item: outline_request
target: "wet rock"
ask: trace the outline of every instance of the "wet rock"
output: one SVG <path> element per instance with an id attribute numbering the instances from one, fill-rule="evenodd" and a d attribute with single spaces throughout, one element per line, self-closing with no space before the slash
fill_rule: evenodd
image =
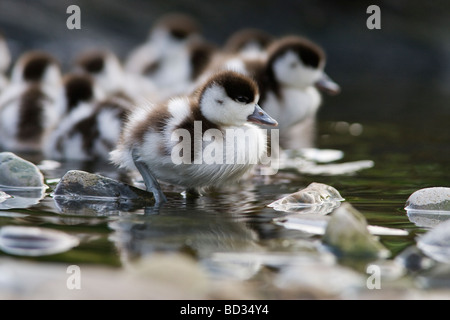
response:
<path id="1" fill-rule="evenodd" d="M 69 235 L 63 232 L 49 229 L 33 227 L 9 226 L 0 227 L 0 250 L 13 255 L 28 256 L 39 256 L 50 255 L 64 252 L 69 250 L 79 244 L 78 238 Z"/>
<path id="2" fill-rule="evenodd" d="M 312 183 L 305 188 L 276 201 L 268 205 L 278 211 L 292 212 L 313 213 L 327 214 L 339 206 L 341 201 L 345 200 L 336 189 L 325 184 L 317 183 Z"/>
<path id="3" fill-rule="evenodd" d="M 334 211 L 328 224 L 323 239 L 323 243 L 328 246 L 339 256 L 365 258 L 370 259 L 388 257 L 389 251 L 369 232 L 366 220 L 362 214 L 348 203 L 345 203 Z"/>
<path id="4" fill-rule="evenodd" d="M 408 213 L 433 214 L 437 214 L 450 215 L 450 188 L 442 187 L 433 187 L 419 190 L 413 193 L 408 199 L 406 203 L 405 209 Z"/>
<path id="5" fill-rule="evenodd" d="M 131 186 L 103 176 L 82 171 L 76 170 L 71 170 L 66 173 L 55 188 L 53 195 L 55 196 L 97 198 L 122 198 L 133 199 L 152 198 L 152 194 L 143 190 Z"/>
<path id="6" fill-rule="evenodd" d="M 131 211 L 146 205 L 150 206 L 154 204 L 153 195 L 148 192 L 106 177 L 99 175 L 76 170 L 70 170 L 61 179 L 57 185 L 52 195 L 58 207 L 62 213 L 70 213 L 88 215 L 115 214 L 118 211 Z"/>
<path id="7" fill-rule="evenodd" d="M 425 254 L 429 257 L 437 261 L 446 263 L 450 263 L 450 220 L 447 220 L 429 231 L 418 239 L 417 243 L 417 247 Z"/>
<path id="8" fill-rule="evenodd" d="M 8 187 L 25 187 L 30 188 L 35 187 L 40 188 L 45 187 L 44 178 L 42 174 L 38 168 L 32 163 L 19 157 L 13 153 L 9 152 L 2 152 L 0 155 L 0 185 Z"/>

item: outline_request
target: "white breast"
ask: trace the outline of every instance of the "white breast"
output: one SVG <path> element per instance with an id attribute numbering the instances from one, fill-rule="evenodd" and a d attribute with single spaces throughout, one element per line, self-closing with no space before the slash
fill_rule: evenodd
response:
<path id="1" fill-rule="evenodd" d="M 154 174 L 160 180 L 187 187 L 210 186 L 218 186 L 237 181 L 255 166 L 266 151 L 266 141 L 261 129 L 249 124 L 241 127 L 228 127 L 221 130 L 213 129 L 208 130 L 201 136 L 201 130 L 194 135 L 194 150 L 192 150 L 191 140 L 184 140 L 180 143 L 176 138 L 169 143 L 162 134 L 150 133 L 146 134 L 145 143 L 141 149 L 142 159 L 146 159 L 150 168 L 154 168 Z M 156 142 L 166 141 L 168 149 L 174 151 L 169 155 L 164 155 Z M 190 155 L 180 160 L 179 152 L 182 148 L 184 152 L 195 152 L 195 157 L 192 163 Z"/>
<path id="2" fill-rule="evenodd" d="M 280 99 L 272 92 L 268 92 L 266 99 L 262 106 L 266 112 L 279 122 L 278 128 L 281 129 L 289 127 L 312 117 L 314 117 L 321 103 L 321 97 L 318 91 L 313 87 L 309 87 L 303 90 L 292 88 L 286 88 L 282 89 L 282 98 Z"/>

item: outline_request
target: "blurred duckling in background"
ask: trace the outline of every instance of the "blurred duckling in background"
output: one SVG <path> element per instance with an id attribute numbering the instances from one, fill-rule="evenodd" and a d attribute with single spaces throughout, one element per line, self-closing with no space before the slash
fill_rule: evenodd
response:
<path id="1" fill-rule="evenodd" d="M 204 40 L 200 33 L 200 28 L 197 22 L 191 17 L 184 14 L 175 13 L 168 14 L 157 20 L 150 32 L 148 40 L 142 45 L 133 50 L 129 55 L 125 63 L 125 70 L 130 73 L 135 74 L 142 75 L 151 80 L 158 90 L 160 101 L 166 100 L 174 95 L 187 93 L 191 88 L 193 82 L 206 68 L 217 49 L 214 45 Z"/>
<path id="2" fill-rule="evenodd" d="M 185 187 L 189 191 L 195 193 L 206 187 L 223 186 L 237 181 L 257 164 L 266 150 L 267 140 L 261 129 L 249 122 L 277 125 L 275 121 L 258 106 L 259 92 L 257 85 L 252 79 L 236 72 L 224 71 L 214 75 L 192 94 L 171 99 L 167 102 L 154 107 L 137 107 L 127 121 L 121 138 L 116 149 L 111 152 L 111 160 L 118 166 L 131 170 L 138 170 L 142 176 L 148 191 L 153 192 L 157 205 L 167 201 L 157 180 Z M 190 154 L 184 155 L 187 150 L 183 150 L 183 157 L 188 161 L 176 163 L 172 156 L 173 148 L 181 142 L 173 140 L 173 135 L 181 131 L 189 133 L 191 142 L 182 140 L 191 150 Z M 220 161 L 210 161 L 204 158 L 204 149 L 219 148 L 222 152 Z M 226 129 L 248 132 L 248 139 L 233 139 L 227 142 L 225 133 Z M 207 129 L 215 129 L 223 134 L 223 139 L 204 141 L 203 136 Z M 202 131 L 200 136 L 195 133 L 195 121 L 200 121 Z M 226 159 L 236 159 L 230 164 Z"/>
<path id="3" fill-rule="evenodd" d="M 144 77 L 126 72 L 117 56 L 112 52 L 108 50 L 93 49 L 82 52 L 75 60 L 74 72 L 79 72 L 89 74 L 94 80 L 98 88 L 104 92 L 105 96 L 120 96 L 130 100 L 138 101 L 143 100 L 158 101 L 158 95 L 155 87 L 152 82 Z"/>
<path id="4" fill-rule="evenodd" d="M 18 59 L 13 68 L 10 82 L 0 96 L 0 132 L 1 138 L 0 145 L 3 149 L 14 152 L 33 152 L 40 151 L 42 146 L 42 139 L 46 132 L 56 124 L 64 113 L 64 92 L 62 84 L 60 66 L 54 57 L 45 52 L 37 51 L 31 51 L 24 54 Z"/>
<path id="5" fill-rule="evenodd" d="M 296 149 L 314 146 L 316 115 L 322 100 L 318 87 L 330 94 L 336 94 L 340 92 L 340 87 L 328 77 L 324 71 L 326 57 L 322 48 L 306 38 L 295 36 L 287 36 L 274 41 L 269 45 L 265 55 L 251 56 L 236 55 L 212 66 L 209 72 L 213 72 L 218 69 L 233 70 L 252 77 L 257 81 L 261 94 L 260 104 L 262 108 L 274 117 L 279 122 L 280 138 L 280 146 L 287 149 Z"/>
<path id="6" fill-rule="evenodd" d="M 283 148 L 292 149 L 311 147 L 315 146 L 317 112 L 322 102 L 321 96 L 318 89 L 332 95 L 340 93 L 340 86 L 330 79 L 324 71 L 326 60 L 326 55 L 322 48 L 308 39 L 295 36 L 281 38 L 269 47 L 264 76 L 259 82 L 265 94 L 261 103 L 262 107 L 268 112 L 273 114 L 280 123 L 280 144 Z"/>
<path id="7" fill-rule="evenodd" d="M 118 95 L 112 95 L 105 97 L 103 93 L 97 86 L 95 81 L 88 74 L 71 74 L 65 76 L 65 90 L 67 105 L 67 112 L 65 116 L 49 134 L 46 139 L 43 150 L 46 157 L 56 160 L 76 160 L 80 161 L 93 160 L 107 160 L 109 156 L 109 152 L 114 148 L 118 140 L 126 112 L 131 108 L 132 102 L 125 97 Z"/>
<path id="8" fill-rule="evenodd" d="M 5 89 L 8 84 L 9 81 L 7 75 L 8 70 L 10 66 L 11 60 L 11 56 L 9 48 L 6 40 L 2 33 L 0 31 L 0 93 Z"/>

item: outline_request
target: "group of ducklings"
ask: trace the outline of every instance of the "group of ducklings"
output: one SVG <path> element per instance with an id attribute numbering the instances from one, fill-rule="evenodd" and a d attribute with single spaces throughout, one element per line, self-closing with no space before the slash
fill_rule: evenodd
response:
<path id="1" fill-rule="evenodd" d="M 47 158 L 58 160 L 108 160 L 123 168 L 139 171 L 149 191 L 153 192 L 157 204 L 167 201 L 157 181 L 163 181 L 184 187 L 194 192 L 206 187 L 226 185 L 238 180 L 251 171 L 266 151 L 267 137 L 262 130 L 276 127 L 279 131 L 281 147 L 291 149 L 310 147 L 314 145 L 316 113 L 321 104 L 320 88 L 333 95 L 341 90 L 324 72 L 326 57 L 322 48 L 310 40 L 299 36 L 286 36 L 277 38 L 260 29 L 243 29 L 232 34 L 221 48 L 205 40 L 196 21 L 192 17 L 182 14 L 169 14 L 156 21 L 144 43 L 130 52 L 123 62 L 110 50 L 93 50 L 82 52 L 75 61 L 73 69 L 63 75 L 59 62 L 50 54 L 42 51 L 29 51 L 19 57 L 7 76 L 11 58 L 4 38 L 0 38 L 0 149 L 16 152 L 41 152 Z M 204 134 L 211 129 L 221 132 L 237 129 L 253 133 L 245 135 L 247 141 L 225 141 L 207 139 L 195 135 L 196 123 L 201 123 L 200 132 Z M 173 149 L 182 140 L 172 138 L 176 132 L 185 132 L 191 135 L 189 161 L 181 164 L 173 161 Z M 223 150 L 223 158 L 231 151 L 236 159 L 248 159 L 234 163 L 195 161 L 205 149 Z M 246 144 L 257 148 L 239 148 L 239 144 Z M 225 150 L 231 143 L 235 148 Z"/>

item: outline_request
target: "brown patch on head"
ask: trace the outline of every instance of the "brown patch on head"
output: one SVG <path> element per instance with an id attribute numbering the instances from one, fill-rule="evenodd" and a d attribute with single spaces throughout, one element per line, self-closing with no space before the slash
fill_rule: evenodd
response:
<path id="1" fill-rule="evenodd" d="M 22 95 L 19 108 L 18 130 L 16 136 L 20 141 L 36 142 L 40 141 L 44 128 L 43 119 L 43 111 L 44 113 L 43 104 L 45 99 L 47 98 L 38 85 L 31 85 Z"/>
<path id="2" fill-rule="evenodd" d="M 291 51 L 297 54 L 304 65 L 314 68 L 318 68 L 320 64 L 325 62 L 326 58 L 325 54 L 322 48 L 308 39 L 296 36 L 287 36 L 273 43 L 268 50 L 269 59 L 268 60 L 268 65 L 273 65 L 274 61 L 287 52 Z"/>
<path id="3" fill-rule="evenodd" d="M 253 43 L 257 45 L 262 49 L 266 49 L 270 45 L 274 39 L 274 37 L 268 33 L 262 30 L 249 28 L 250 29 L 246 29 L 240 30 L 234 33 L 229 37 L 224 46 L 224 51 L 232 53 L 238 53 L 248 45 Z"/>
<path id="4" fill-rule="evenodd" d="M 215 46 L 209 43 L 201 41 L 199 41 L 192 44 L 189 49 L 191 53 L 190 61 L 192 68 L 191 76 L 191 80 L 197 79 L 205 70 L 212 60 L 214 54 L 216 53 L 217 49 Z"/>
<path id="5" fill-rule="evenodd" d="M 200 28 L 198 24 L 195 19 L 188 15 L 180 13 L 172 13 L 164 16 L 157 21 L 154 28 L 159 28 L 168 30 L 172 37 L 181 41 L 192 35 L 200 32 Z"/>
<path id="6" fill-rule="evenodd" d="M 237 72 L 231 71 L 222 71 L 212 76 L 206 83 L 201 92 L 200 96 L 210 87 L 217 85 L 222 87 L 225 91 L 228 96 L 232 99 L 244 103 L 249 103 L 255 100 L 255 98 L 259 93 L 258 85 L 254 80 L 248 77 Z"/>
<path id="7" fill-rule="evenodd" d="M 76 59 L 75 64 L 80 67 L 84 71 L 91 74 L 97 74 L 101 73 L 104 69 L 108 53 L 104 51 L 100 51 L 96 50 L 97 51 L 92 51 L 86 52 L 81 55 Z"/>
<path id="8" fill-rule="evenodd" d="M 72 109 L 81 102 L 86 102 L 92 100 L 94 97 L 94 90 L 93 86 L 94 84 L 92 79 L 89 75 L 79 74 L 69 74 L 71 75 L 66 75 L 64 79 L 65 91 L 68 104 L 68 110 Z"/>
<path id="9" fill-rule="evenodd" d="M 45 52 L 37 51 L 33 51 L 23 54 L 19 60 L 23 67 L 23 77 L 25 81 L 33 82 L 37 82 L 41 81 L 48 67 L 53 64 L 59 67 L 58 63 L 53 56 Z"/>
<path id="10" fill-rule="evenodd" d="M 279 84 L 275 78 L 273 67 L 274 64 L 277 59 L 289 51 L 291 51 L 298 55 L 298 56 L 304 65 L 314 68 L 318 68 L 321 64 L 325 63 L 326 57 L 324 51 L 317 45 L 309 40 L 308 39 L 296 36 L 288 36 L 274 42 L 268 49 L 268 59 L 266 63 L 264 84 L 260 84 L 264 91 L 263 94 L 264 98 L 268 90 L 272 91 L 281 99 L 281 94 Z"/>

